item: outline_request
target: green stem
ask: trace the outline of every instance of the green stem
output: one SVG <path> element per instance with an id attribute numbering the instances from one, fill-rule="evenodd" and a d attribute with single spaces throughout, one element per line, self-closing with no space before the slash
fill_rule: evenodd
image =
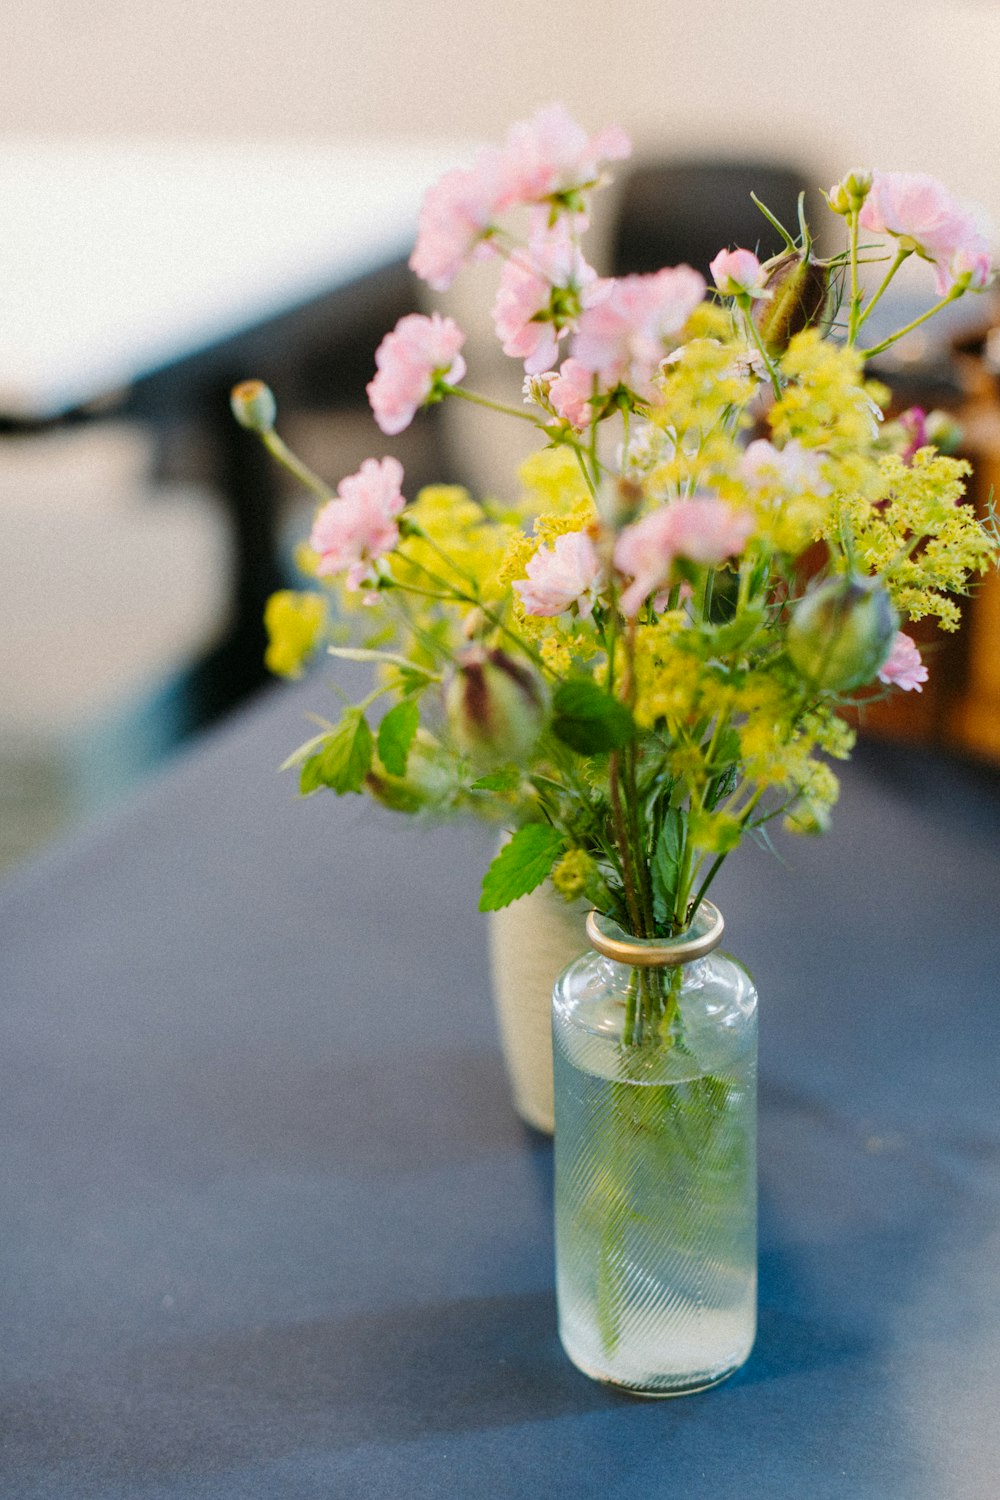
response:
<path id="1" fill-rule="evenodd" d="M 896 255 L 889 269 L 859 319 L 854 320 L 853 296 L 856 283 L 856 264 L 852 261 L 852 320 L 849 325 L 848 336 L 848 344 L 853 345 L 857 335 L 886 290 L 899 268 L 912 252 L 908 250 L 897 250 Z"/>
<path id="2" fill-rule="evenodd" d="M 949 292 L 929 309 L 877 345 L 860 351 L 867 360 L 882 352 L 942 310 L 946 306 L 962 295 L 965 288 L 953 287 Z"/>
<path id="3" fill-rule="evenodd" d="M 759 331 L 748 308 L 744 308 L 743 313 L 745 325 L 751 339 L 762 356 L 772 387 L 773 392 L 776 400 L 780 401 L 782 394 L 780 381 L 777 370 L 763 342 Z"/>
<path id="4" fill-rule="evenodd" d="M 271 456 L 299 481 L 305 487 L 314 493 L 321 501 L 326 502 L 336 498 L 329 487 L 292 452 L 272 428 L 260 433 L 261 440 Z"/>
<path id="5" fill-rule="evenodd" d="M 850 243 L 849 260 L 850 282 L 850 305 L 847 340 L 848 346 L 853 346 L 860 326 L 859 317 L 862 299 L 862 293 L 859 286 L 858 271 L 859 209 L 855 208 L 849 213 L 849 235 Z"/>
<path id="6" fill-rule="evenodd" d="M 526 421 L 538 428 L 544 427 L 544 423 L 530 413 L 486 397 L 461 387 L 442 382 L 440 388 L 444 394 L 457 397 L 492 411 Z"/>

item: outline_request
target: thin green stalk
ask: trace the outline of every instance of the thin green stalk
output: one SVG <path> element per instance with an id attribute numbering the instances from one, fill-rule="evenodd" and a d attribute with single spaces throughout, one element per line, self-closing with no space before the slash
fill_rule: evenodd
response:
<path id="1" fill-rule="evenodd" d="M 457 397 L 492 411 L 526 421 L 537 427 L 544 427 L 543 423 L 536 417 L 530 413 L 486 397 L 462 387 L 443 383 L 440 388 L 445 395 Z"/>
<path id="2" fill-rule="evenodd" d="M 853 345 L 860 330 L 879 301 L 900 267 L 912 252 L 908 250 L 898 250 L 885 276 L 873 295 L 864 311 L 855 323 L 849 324 L 848 343 Z"/>
<path id="3" fill-rule="evenodd" d="M 860 351 L 867 360 L 883 352 L 939 312 L 946 306 L 962 295 L 965 289 L 954 286 L 949 292 L 929 309 L 877 345 Z"/>
<path id="4" fill-rule="evenodd" d="M 330 488 L 289 449 L 273 428 L 260 432 L 261 441 L 271 456 L 299 481 L 305 487 L 314 493 L 321 501 L 325 502 L 335 498 Z"/>
<path id="5" fill-rule="evenodd" d="M 780 379 L 776 368 L 763 342 L 759 331 L 749 311 L 744 309 L 744 321 L 748 332 L 752 341 L 761 355 L 772 386 L 773 392 L 776 400 L 780 401 L 782 394 Z"/>

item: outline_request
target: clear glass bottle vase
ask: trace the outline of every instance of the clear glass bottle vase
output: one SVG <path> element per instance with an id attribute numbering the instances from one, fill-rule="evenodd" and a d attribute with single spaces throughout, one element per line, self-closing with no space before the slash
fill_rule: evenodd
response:
<path id="1" fill-rule="evenodd" d="M 716 907 L 705 900 L 686 934 L 676 939 L 635 940 L 609 919 L 591 913 L 587 932 L 593 947 L 565 968 L 554 989 L 556 1275 L 560 1336 L 571 1361 L 593 1378 L 651 1397 L 695 1392 L 723 1380 L 747 1359 L 756 1329 L 756 1105 L 757 995 L 751 979 L 736 961 L 716 949 L 724 926 Z"/>

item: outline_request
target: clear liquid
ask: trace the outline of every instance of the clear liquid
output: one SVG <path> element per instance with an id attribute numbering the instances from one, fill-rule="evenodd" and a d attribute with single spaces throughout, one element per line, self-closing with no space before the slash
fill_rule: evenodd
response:
<path id="1" fill-rule="evenodd" d="M 742 1046 L 724 1060 L 717 1052 L 710 1070 L 681 1047 L 668 1062 L 669 1082 L 627 1079 L 625 1052 L 610 1025 L 574 1031 L 557 1023 L 555 1030 L 557 1288 L 561 1339 L 571 1359 L 590 1376 L 648 1395 L 681 1394 L 716 1383 L 744 1363 L 754 1340 L 756 1315 L 755 1048 Z M 664 1074 L 654 1065 L 649 1071 L 655 1080 Z"/>

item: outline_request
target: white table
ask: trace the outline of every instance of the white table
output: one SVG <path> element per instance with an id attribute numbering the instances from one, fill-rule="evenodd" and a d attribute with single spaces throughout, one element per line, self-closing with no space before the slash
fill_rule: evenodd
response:
<path id="1" fill-rule="evenodd" d="M 0 139 L 0 416 L 32 422 L 52 418 L 132 384 L 136 379 L 372 272 L 409 252 L 422 196 L 432 181 L 462 158 L 462 147 L 391 141 L 315 145 L 191 142 L 38 140 Z"/>
<path id="2" fill-rule="evenodd" d="M 466 155 L 469 147 L 396 141 L 321 144 L 7 139 L 0 141 L 0 428 L 30 430 L 112 408 L 168 434 L 172 452 L 207 455 L 208 471 L 171 477 L 209 479 L 225 507 L 234 545 L 231 630 L 197 679 L 195 718 L 202 722 L 240 699 L 263 680 L 263 603 L 280 581 L 273 466 L 230 417 L 227 391 L 236 380 L 255 375 L 271 381 L 285 403 L 348 390 L 361 403 L 378 339 L 417 294 L 405 269 L 425 189 Z"/>

